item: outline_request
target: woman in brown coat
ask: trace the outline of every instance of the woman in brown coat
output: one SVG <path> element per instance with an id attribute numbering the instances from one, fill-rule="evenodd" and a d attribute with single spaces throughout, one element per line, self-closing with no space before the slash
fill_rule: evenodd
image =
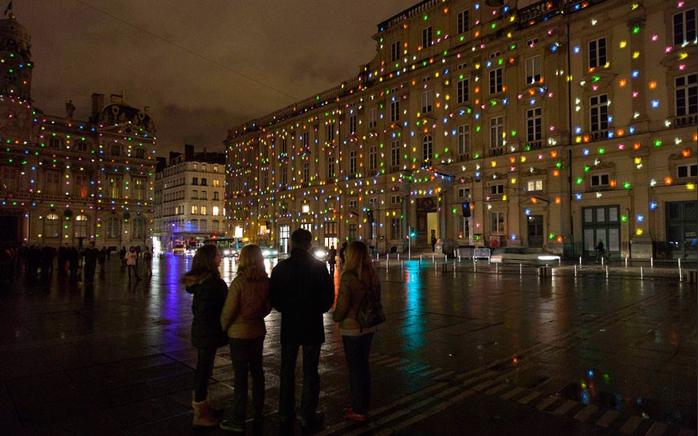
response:
<path id="1" fill-rule="evenodd" d="M 357 421 L 364 421 L 368 419 L 371 379 L 369 363 L 369 356 L 371 343 L 376 327 L 361 328 L 356 318 L 359 306 L 365 298 L 369 287 L 374 294 L 373 299 L 380 302 L 381 284 L 374 270 L 367 246 L 362 241 L 353 241 L 348 246 L 346 252 L 346 260 L 342 273 L 333 318 L 335 322 L 339 322 L 347 364 L 349 369 L 349 375 L 352 398 L 352 406 L 343 410 L 345 418 Z"/>
<path id="2" fill-rule="evenodd" d="M 234 401 L 232 417 L 219 425 L 224 430 L 243 432 L 247 405 L 248 381 L 248 371 L 252 378 L 252 397 L 254 418 L 257 423 L 263 419 L 263 411 L 265 391 L 264 373 L 262 364 L 263 346 L 266 330 L 264 319 L 271 311 L 271 303 L 269 297 L 269 281 L 264 264 L 264 258 L 258 245 L 247 245 L 240 251 L 237 275 L 230 286 L 220 319 L 223 330 L 227 332 L 230 347 L 231 359 L 234 370 Z"/>

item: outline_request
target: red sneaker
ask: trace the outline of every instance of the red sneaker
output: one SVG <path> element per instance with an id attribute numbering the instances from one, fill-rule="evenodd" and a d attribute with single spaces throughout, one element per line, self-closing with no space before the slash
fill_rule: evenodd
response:
<path id="1" fill-rule="evenodd" d="M 352 407 L 348 407 L 344 409 L 344 417 L 348 419 L 360 422 L 364 422 L 368 419 L 368 415 L 364 414 L 359 414 L 354 412 Z"/>

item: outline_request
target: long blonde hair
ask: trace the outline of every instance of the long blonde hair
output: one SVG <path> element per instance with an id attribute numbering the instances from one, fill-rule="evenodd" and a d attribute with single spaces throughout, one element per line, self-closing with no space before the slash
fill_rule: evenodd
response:
<path id="1" fill-rule="evenodd" d="M 238 262 L 238 267 L 237 274 L 245 277 L 250 281 L 259 281 L 269 279 L 265 268 L 264 261 L 264 257 L 260 248 L 257 245 L 251 244 L 243 247 L 240 252 Z"/>
<path id="2" fill-rule="evenodd" d="M 365 268 L 370 274 L 371 279 L 375 274 L 375 273 L 368 249 L 365 243 L 358 241 L 352 241 L 347 247 L 345 254 L 345 258 L 346 260 L 343 269 L 342 274 L 349 273 L 355 273 L 360 280 L 364 279 L 362 274 Z"/>

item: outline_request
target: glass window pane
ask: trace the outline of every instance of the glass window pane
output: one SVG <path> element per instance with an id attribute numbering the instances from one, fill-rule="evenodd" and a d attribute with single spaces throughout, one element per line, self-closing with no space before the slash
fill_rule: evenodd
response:
<path id="1" fill-rule="evenodd" d="M 618 208 L 616 207 L 609 207 L 608 212 L 608 220 L 611 222 L 617 222 L 618 220 Z"/>
<path id="2" fill-rule="evenodd" d="M 585 208 L 584 211 L 584 222 L 587 223 L 593 223 L 593 209 L 591 208 Z"/>
<path id="3" fill-rule="evenodd" d="M 616 228 L 609 229 L 609 234 L 608 251 L 613 252 L 620 252 L 620 241 L 619 230 L 620 229 Z"/>
<path id="4" fill-rule="evenodd" d="M 592 252 L 596 249 L 595 248 L 594 229 L 585 229 L 584 232 L 584 250 L 587 252 Z"/>
<path id="5" fill-rule="evenodd" d="M 601 207 L 597 208 L 596 209 L 596 222 L 604 222 L 606 221 L 605 214 L 605 208 Z"/>

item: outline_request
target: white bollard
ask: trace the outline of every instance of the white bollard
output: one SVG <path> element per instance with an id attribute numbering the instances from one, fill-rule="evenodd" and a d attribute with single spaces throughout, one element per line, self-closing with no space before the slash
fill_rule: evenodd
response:
<path id="1" fill-rule="evenodd" d="M 626 255 L 625 260 L 625 268 L 629 267 L 628 266 L 628 258 Z"/>
<path id="2" fill-rule="evenodd" d="M 474 259 L 473 263 L 474 267 L 474 272 L 477 272 L 477 263 Z"/>
<path id="3" fill-rule="evenodd" d="M 651 257 L 650 262 L 651 267 L 653 270 L 654 266 L 654 261 L 653 257 Z"/>
<path id="4" fill-rule="evenodd" d="M 445 262 L 449 261 L 448 260 L 448 256 L 446 253 L 444 256 Z"/>
<path id="5" fill-rule="evenodd" d="M 422 260 L 422 254 L 420 254 L 419 258 L 420 264 Z"/>
<path id="6" fill-rule="evenodd" d="M 642 266 L 640 267 L 640 271 L 641 279 L 645 278 L 644 277 L 644 271 Z"/>
<path id="7" fill-rule="evenodd" d="M 496 263 L 495 266 L 495 272 L 498 273 L 499 271 L 498 272 L 498 267 L 499 263 Z"/>
<path id="8" fill-rule="evenodd" d="M 398 262 L 400 259 L 400 255 L 401 254 L 397 253 L 397 258 Z"/>
<path id="9" fill-rule="evenodd" d="M 574 268 L 574 276 L 577 277 L 577 266 L 575 263 Z"/>
<path id="10" fill-rule="evenodd" d="M 404 270 L 404 261 L 399 262 L 401 263 L 401 269 Z"/>
<path id="11" fill-rule="evenodd" d="M 607 265 L 606 267 L 606 277 L 608 280 L 609 276 L 609 269 Z"/>
<path id="12" fill-rule="evenodd" d="M 389 254 L 386 254 L 386 269 L 389 269 Z"/>
<path id="13" fill-rule="evenodd" d="M 604 263 L 604 257 L 602 253 L 601 258 L 601 264 L 603 267 Z"/>
<path id="14" fill-rule="evenodd" d="M 432 255 L 432 262 L 435 262 L 435 255 Z"/>
<path id="15" fill-rule="evenodd" d="M 520 275 L 524 274 L 523 273 L 523 266 L 521 262 L 520 264 Z"/>
<path id="16" fill-rule="evenodd" d="M 579 259 L 579 266 L 582 267 L 582 256 L 580 256 Z"/>
<path id="17" fill-rule="evenodd" d="M 678 267 L 679 277 L 679 281 L 683 281 L 683 276 L 682 271 L 681 260 L 679 257 L 678 262 Z"/>

